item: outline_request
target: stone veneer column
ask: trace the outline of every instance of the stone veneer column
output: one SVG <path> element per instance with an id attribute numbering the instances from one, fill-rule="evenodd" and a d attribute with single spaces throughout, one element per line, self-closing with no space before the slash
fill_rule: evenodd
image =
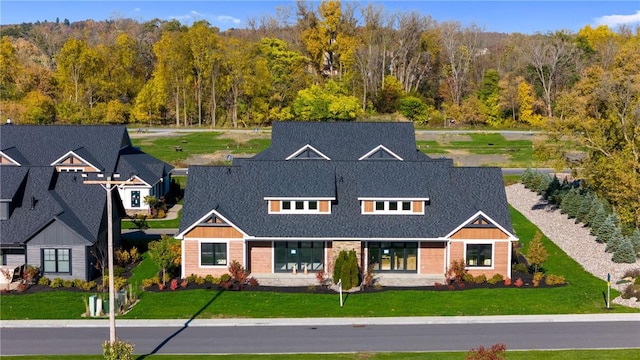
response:
<path id="1" fill-rule="evenodd" d="M 333 272 L 333 264 L 335 264 L 335 261 L 340 252 L 344 250 L 348 252 L 353 249 L 356 253 L 356 256 L 358 261 L 358 265 L 362 270 L 362 241 L 355 240 L 357 241 L 349 240 L 350 241 L 333 240 L 332 243 L 332 247 L 330 252 L 328 255 L 328 260 L 330 268 L 326 269 L 326 272 L 332 274 Z"/>

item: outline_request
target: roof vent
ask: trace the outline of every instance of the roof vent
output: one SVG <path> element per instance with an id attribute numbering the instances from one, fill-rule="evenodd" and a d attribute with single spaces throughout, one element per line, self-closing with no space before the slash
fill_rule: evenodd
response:
<path id="1" fill-rule="evenodd" d="M 37 202 L 36 198 L 32 196 L 31 199 L 31 203 L 30 210 L 34 210 Z"/>
<path id="2" fill-rule="evenodd" d="M 10 118 L 7 118 L 6 123 L 7 124 L 9 125 L 13 123 L 12 122 Z"/>

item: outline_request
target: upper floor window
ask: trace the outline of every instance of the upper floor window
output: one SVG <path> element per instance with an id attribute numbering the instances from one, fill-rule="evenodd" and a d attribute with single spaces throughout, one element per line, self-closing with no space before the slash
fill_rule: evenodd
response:
<path id="1" fill-rule="evenodd" d="M 384 214 L 393 215 L 398 214 L 419 215 L 424 214 L 424 204 L 428 203 L 428 199 L 371 199 L 359 199 L 361 202 L 361 214 Z"/>
<path id="2" fill-rule="evenodd" d="M 269 203 L 269 213 L 273 214 L 277 213 L 286 214 L 329 214 L 331 211 L 331 199 L 266 199 Z"/>

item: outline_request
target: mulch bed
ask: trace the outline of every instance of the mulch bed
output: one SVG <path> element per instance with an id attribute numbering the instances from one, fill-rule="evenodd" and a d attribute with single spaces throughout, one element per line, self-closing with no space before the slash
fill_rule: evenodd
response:
<path id="1" fill-rule="evenodd" d="M 460 291 L 476 289 L 507 288 L 512 288 L 516 287 L 514 284 L 519 277 L 522 281 L 520 288 L 535 288 L 533 285 L 533 275 L 528 273 L 520 273 L 514 272 L 512 275 L 514 279 L 510 285 L 505 285 L 504 281 L 494 284 L 490 284 L 486 282 L 478 284 L 467 282 L 444 284 L 437 284 L 433 286 L 405 287 L 388 287 L 372 285 L 359 290 L 357 292 L 372 293 L 387 291 L 401 291 L 406 290 L 429 291 Z M 336 290 L 327 286 L 316 285 L 310 286 L 285 287 L 275 286 L 260 286 L 244 285 L 241 290 L 236 286 L 227 287 L 209 283 L 201 284 L 190 283 L 184 288 L 179 285 L 175 290 L 170 290 L 169 281 L 163 290 L 159 290 L 157 284 L 144 290 L 147 292 L 161 292 L 184 291 L 199 289 L 203 289 L 215 291 L 240 291 L 263 292 L 300 293 L 336 294 Z M 32 285 L 23 292 L 15 291 L 2 293 L 4 294 L 25 294 L 41 292 L 60 291 L 85 292 L 78 288 L 52 288 L 48 286 L 36 285 Z M 543 282 L 537 287 L 542 288 L 563 286 L 565 285 L 558 285 L 550 286 Z M 97 283 L 101 283 L 101 279 L 98 280 Z"/>

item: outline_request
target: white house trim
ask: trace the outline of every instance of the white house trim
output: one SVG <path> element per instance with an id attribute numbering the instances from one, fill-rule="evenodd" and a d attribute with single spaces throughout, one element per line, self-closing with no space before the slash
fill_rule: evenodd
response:
<path id="1" fill-rule="evenodd" d="M 101 170 L 77 154 L 73 151 L 70 151 L 65 154 L 50 164 L 52 166 L 63 166 L 68 167 L 71 165 L 62 163 L 61 162 L 68 157 L 72 156 L 82 161 L 83 162 L 82 166 L 89 166 L 93 168 L 97 173 Z M 76 167 L 75 163 L 72 167 Z"/>
<path id="2" fill-rule="evenodd" d="M 184 239 L 184 235 L 194 228 L 202 223 L 205 219 L 210 218 L 212 214 L 220 218 L 227 224 L 242 234 L 245 240 L 252 237 L 246 233 L 241 229 L 227 219 L 214 209 L 209 212 L 193 223 L 182 232 L 176 235 L 175 238 L 182 240 Z"/>
<path id="3" fill-rule="evenodd" d="M 0 156 L 4 157 L 5 158 L 11 162 L 15 165 L 19 166 L 23 166 L 21 164 L 11 157 L 9 156 L 5 153 L 1 151 L 0 152 Z"/>
<path id="4" fill-rule="evenodd" d="M 294 159 L 300 154 L 305 151 L 309 149 L 316 153 L 324 159 L 327 160 L 331 160 L 330 158 L 312 146 L 308 144 L 301 148 L 285 159 L 286 160 Z"/>
<path id="5" fill-rule="evenodd" d="M 513 241 L 517 241 L 518 239 L 517 237 L 500 225 L 490 217 L 483 212 L 479 211 L 465 221 L 444 237 L 446 238 L 450 238 L 458 231 L 466 226 L 479 216 L 482 216 L 494 225 L 503 232 L 508 235 L 508 240 Z"/>
<path id="6" fill-rule="evenodd" d="M 368 158 L 373 154 L 379 150 L 383 150 L 398 160 L 403 161 L 403 158 L 396 154 L 392 151 L 381 144 L 364 155 L 357 160 L 364 160 Z"/>

